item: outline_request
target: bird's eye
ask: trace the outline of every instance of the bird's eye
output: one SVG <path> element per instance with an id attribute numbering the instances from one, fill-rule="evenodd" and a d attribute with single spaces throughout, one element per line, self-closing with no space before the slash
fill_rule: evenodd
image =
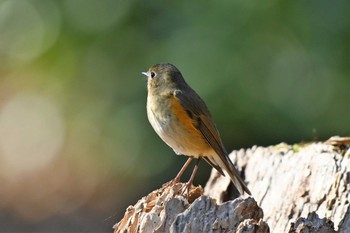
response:
<path id="1" fill-rule="evenodd" d="M 156 75 L 156 73 L 152 71 L 151 74 L 151 78 L 154 78 Z"/>

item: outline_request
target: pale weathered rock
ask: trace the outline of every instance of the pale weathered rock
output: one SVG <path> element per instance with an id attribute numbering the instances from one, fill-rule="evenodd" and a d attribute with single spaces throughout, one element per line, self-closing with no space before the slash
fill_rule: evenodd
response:
<path id="1" fill-rule="evenodd" d="M 242 177 L 246 180 L 254 198 L 245 196 L 238 198 L 238 193 L 228 178 L 221 176 L 214 169 L 202 195 L 202 188 L 191 189 L 189 200 L 181 192 L 185 184 L 166 185 L 138 201 L 136 205 L 128 208 L 122 220 L 114 227 L 116 232 L 238 232 L 243 233 L 262 232 L 270 232 L 311 233 L 315 232 L 328 233 L 350 233 L 350 209 L 349 204 L 350 196 L 350 157 L 349 140 L 342 138 L 333 138 L 326 143 L 314 143 L 299 145 L 293 145 L 281 144 L 264 148 L 255 146 L 250 149 L 231 152 L 231 158 L 242 172 Z"/>
<path id="2" fill-rule="evenodd" d="M 305 218 L 302 217 L 297 220 L 295 224 L 292 224 L 290 228 L 289 233 L 337 233 L 334 229 L 334 225 L 332 221 L 328 219 L 324 218 L 320 219 L 318 215 L 314 212 L 312 212 Z"/>
<path id="3" fill-rule="evenodd" d="M 215 200 L 206 196 L 202 196 L 194 201 L 190 207 L 182 213 L 178 215 L 175 221 L 170 228 L 170 232 L 231 232 L 235 232 L 240 223 L 241 223 L 245 220 L 251 220 L 248 225 L 255 225 L 252 223 L 259 222 L 263 217 L 263 212 L 257 205 L 253 198 L 241 199 L 240 198 L 217 205 Z M 267 227 L 265 232 L 269 232 Z"/>
<path id="4" fill-rule="evenodd" d="M 331 145 L 320 143 L 312 143 L 308 144 L 291 146 L 286 144 L 281 144 L 265 148 L 256 146 L 250 149 L 237 151 L 232 152 L 230 156 L 244 172 L 245 178 L 254 197 L 257 201 L 264 211 L 265 221 L 269 224 L 272 233 L 288 232 L 292 223 L 296 222 L 301 217 L 307 218 L 308 214 L 314 211 L 322 218 L 326 218 L 334 222 L 335 230 L 339 229 L 339 232 L 350 232 L 350 213 L 349 209 L 350 187 L 349 183 L 350 179 L 350 150 L 347 144 L 343 144 L 344 140 L 337 140 L 341 144 L 336 144 L 333 137 Z M 205 194 L 214 198 L 221 202 L 235 197 L 236 193 L 232 185 L 227 185 L 229 178 L 220 176 L 214 169 L 210 178 L 205 188 Z"/>
<path id="5" fill-rule="evenodd" d="M 203 192 L 201 187 L 191 188 L 189 200 L 194 202 L 190 204 L 182 193 L 185 184 L 179 184 L 172 185 L 164 185 L 161 189 L 154 191 L 137 202 L 136 206 L 130 206 L 127 210 L 122 220 L 117 224 L 114 227 L 116 233 L 123 232 L 155 232 L 159 233 L 166 232 L 240 232 L 252 233 L 255 232 L 264 233 L 268 233 L 269 229 L 266 223 L 262 221 L 263 215 L 262 209 L 260 209 L 254 199 L 250 197 L 245 199 L 240 198 L 218 205 L 215 200 L 207 196 L 201 196 Z"/>
<path id="6" fill-rule="evenodd" d="M 260 233 L 269 232 L 269 228 L 266 222 L 265 222 L 261 219 L 257 222 L 251 219 L 247 219 L 240 223 L 240 224 L 235 232 L 238 233 Z"/>

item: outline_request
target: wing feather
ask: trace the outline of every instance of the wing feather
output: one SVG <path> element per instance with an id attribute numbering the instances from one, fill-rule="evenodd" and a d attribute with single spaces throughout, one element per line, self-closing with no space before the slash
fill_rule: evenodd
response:
<path id="1" fill-rule="evenodd" d="M 187 113 L 191 115 L 194 123 L 196 127 L 201 133 L 207 142 L 213 149 L 219 157 L 220 161 L 218 162 L 212 159 L 208 158 L 205 159 L 208 163 L 219 171 L 219 173 L 223 174 L 220 164 L 222 164 L 234 183 L 239 192 L 243 194 L 243 190 L 250 194 L 251 194 L 249 190 L 240 176 L 237 170 L 234 166 L 229 158 L 226 150 L 225 149 L 218 131 L 212 119 L 209 111 L 203 100 L 198 96 L 198 94 L 189 87 L 183 91 L 178 90 L 174 92 L 174 95 L 179 101 Z"/>

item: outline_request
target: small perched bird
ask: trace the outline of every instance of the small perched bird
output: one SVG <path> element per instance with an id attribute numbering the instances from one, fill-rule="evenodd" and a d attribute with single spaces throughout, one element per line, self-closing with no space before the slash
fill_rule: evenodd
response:
<path id="1" fill-rule="evenodd" d="M 234 185 L 241 194 L 247 193 L 251 196 L 251 193 L 247 187 L 229 158 L 207 106 L 197 93 L 187 84 L 179 70 L 173 64 L 156 64 L 147 71 L 141 73 L 147 76 L 147 87 L 148 91 L 147 104 L 147 113 L 149 121 L 156 132 L 164 142 L 174 150 L 176 154 L 182 154 L 190 157 L 180 171 L 173 181 L 178 183 L 183 173 L 193 159 L 196 158 L 197 162 L 190 179 L 187 184 L 187 191 L 191 187 L 200 159 L 203 159 L 218 171 L 221 175 L 225 176 L 224 171 L 229 175 Z"/>

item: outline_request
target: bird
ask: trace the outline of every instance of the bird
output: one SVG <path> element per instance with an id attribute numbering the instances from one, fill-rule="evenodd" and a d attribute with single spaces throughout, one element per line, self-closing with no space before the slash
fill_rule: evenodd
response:
<path id="1" fill-rule="evenodd" d="M 191 176 L 187 184 L 187 193 L 191 187 L 198 168 L 199 161 L 203 159 L 214 168 L 222 175 L 228 174 L 234 185 L 242 196 L 245 192 L 251 196 L 251 193 L 235 167 L 229 157 L 216 126 L 206 104 L 198 94 L 188 85 L 180 71 L 173 65 L 169 63 L 162 63 L 151 66 L 147 72 L 142 72 L 147 78 L 147 113 L 148 119 L 154 130 L 165 143 L 174 150 L 176 154 L 188 156 L 189 158 L 173 180 L 174 183 L 179 183 L 182 175 L 193 159 L 197 159 L 196 163 Z"/>

